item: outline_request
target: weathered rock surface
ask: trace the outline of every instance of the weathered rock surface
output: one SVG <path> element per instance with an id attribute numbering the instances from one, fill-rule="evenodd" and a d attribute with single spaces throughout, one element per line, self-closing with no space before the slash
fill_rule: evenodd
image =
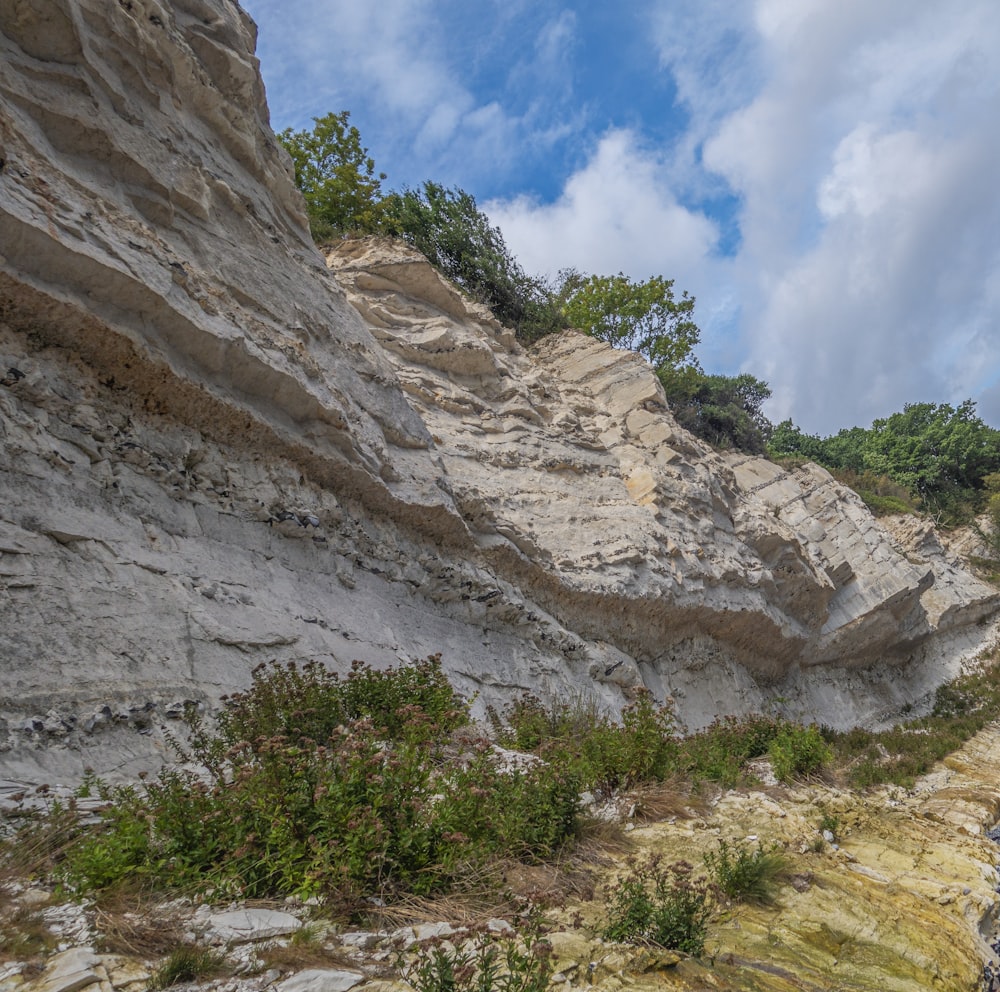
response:
<path id="1" fill-rule="evenodd" d="M 527 350 L 407 248 L 381 242 L 346 242 L 324 263 L 312 246 L 287 161 L 270 131 L 249 18 L 229 0 L 15 0 L 0 7 L 0 601 L 0 766 L 9 780 L 71 777 L 87 765 L 127 775 L 156 759 L 169 718 L 245 684 L 258 661 L 316 658 L 340 667 L 357 658 L 383 665 L 440 651 L 461 689 L 498 703 L 520 688 L 620 705 L 640 683 L 676 700 L 681 719 L 694 729 L 720 714 L 773 706 L 834 725 L 877 721 L 922 698 L 992 637 L 999 597 L 948 560 L 901 547 L 852 495 L 815 467 L 789 474 L 760 459 L 719 456 L 677 428 L 649 369 L 636 357 L 569 333 Z"/>

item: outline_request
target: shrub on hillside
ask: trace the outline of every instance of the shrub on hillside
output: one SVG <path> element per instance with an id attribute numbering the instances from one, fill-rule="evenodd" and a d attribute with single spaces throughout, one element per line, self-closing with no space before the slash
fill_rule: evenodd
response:
<path id="1" fill-rule="evenodd" d="M 536 696 L 524 695 L 504 711 L 503 720 L 495 719 L 503 743 L 508 746 L 537 753 L 547 761 L 573 775 L 587 789 L 607 798 L 620 789 L 631 788 L 643 782 L 661 781 L 676 769 L 678 752 L 677 725 L 671 707 L 657 707 L 649 691 L 641 691 L 633 703 L 625 707 L 619 723 L 584 702 L 546 706 Z"/>
<path id="2" fill-rule="evenodd" d="M 817 727 L 813 726 L 804 727 L 791 724 L 782 727 L 768 745 L 768 754 L 776 777 L 783 782 L 788 782 L 797 777 L 814 773 L 818 771 L 832 760 L 833 753 Z"/>
<path id="3" fill-rule="evenodd" d="M 773 903 L 780 879 L 787 869 L 787 859 L 774 847 L 766 849 L 760 843 L 755 850 L 740 842 L 731 844 L 721 839 L 716 850 L 708 852 L 704 857 L 704 861 L 720 891 L 729 898 L 737 901 L 767 904 Z"/>
<path id="4" fill-rule="evenodd" d="M 205 889 L 241 897 L 319 896 L 347 907 L 370 895 L 426 894 L 446 888 L 469 867 L 499 856 L 551 857 L 575 833 L 579 785 L 569 773 L 541 762 L 518 770 L 503 769 L 486 740 L 455 744 L 450 733 L 469 718 L 434 659 L 382 673 L 358 665 L 344 681 L 319 666 L 270 666 L 256 671 L 252 688 L 235 698 L 214 735 L 199 727 L 192 740 L 192 756 L 202 770 L 168 769 L 143 787 L 102 788 L 108 802 L 97 828 L 84 833 L 69 849 L 62 873 L 78 892 L 107 888 L 125 880 L 145 880 L 161 887 Z"/>
<path id="5" fill-rule="evenodd" d="M 407 189 L 386 199 L 390 231 L 402 237 L 425 255 L 432 264 L 448 278 L 490 309 L 499 321 L 515 329 L 520 339 L 529 342 L 566 326 L 552 293 L 542 280 L 527 275 L 507 246 L 502 233 L 478 207 L 474 196 L 458 188 L 451 189 L 427 180 L 419 190 Z"/>
<path id="6" fill-rule="evenodd" d="M 634 857 L 627 860 L 627 872 L 609 888 L 608 922 L 602 933 L 603 939 L 626 943 L 657 945 L 697 956 L 703 951 L 710 913 L 707 888 L 703 880 L 693 878 L 691 865 L 681 862 L 664 865 L 660 856 L 654 855 L 641 864 Z"/>

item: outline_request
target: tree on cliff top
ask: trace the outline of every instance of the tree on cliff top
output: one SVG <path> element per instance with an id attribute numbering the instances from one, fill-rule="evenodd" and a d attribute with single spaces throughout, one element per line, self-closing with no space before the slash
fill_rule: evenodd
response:
<path id="1" fill-rule="evenodd" d="M 967 400 L 958 405 L 924 403 L 906 404 L 902 411 L 874 421 L 870 429 L 851 428 L 826 439 L 804 434 L 789 421 L 780 424 L 772 436 L 768 450 L 772 456 L 799 455 L 812 459 L 831 469 L 889 477 L 920 501 L 921 506 L 947 525 L 962 522 L 980 510 L 986 501 L 987 478 L 1000 470 L 1000 431 L 987 426 L 976 413 L 974 400 Z"/>
<path id="2" fill-rule="evenodd" d="M 502 233 L 478 207 L 472 195 L 458 188 L 448 189 L 437 183 L 426 181 L 419 190 L 407 189 L 386 199 L 387 228 L 407 241 L 424 254 L 436 268 L 476 299 L 489 307 L 498 320 L 514 328 L 521 340 L 532 341 L 564 326 L 559 309 L 549 289 L 542 280 L 527 275 L 507 246 Z"/>
<path id="3" fill-rule="evenodd" d="M 616 347 L 634 350 L 648 360 L 657 371 L 685 367 L 700 368 L 692 350 L 701 337 L 699 329 L 692 319 L 695 300 L 684 291 L 679 301 L 673 295 L 673 281 L 656 275 L 644 282 L 634 282 L 622 272 L 612 276 L 591 275 L 584 278 L 571 272 L 564 280 L 563 313 L 571 325 Z"/>
<path id="4" fill-rule="evenodd" d="M 292 157 L 295 170 L 295 183 L 305 198 L 313 240 L 321 241 L 353 232 L 374 233 L 384 230 L 385 204 L 380 185 L 386 173 L 376 173 L 374 162 L 363 145 L 357 128 L 349 123 L 350 111 L 314 118 L 315 127 L 312 131 L 285 129 L 277 137 Z"/>

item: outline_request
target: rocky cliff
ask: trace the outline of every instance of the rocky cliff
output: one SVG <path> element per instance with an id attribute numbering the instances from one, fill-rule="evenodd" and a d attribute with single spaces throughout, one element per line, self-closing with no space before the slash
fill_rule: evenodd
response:
<path id="1" fill-rule="evenodd" d="M 993 637 L 1000 601 L 921 532 L 907 546 L 877 523 L 855 496 L 813 465 L 789 473 L 762 459 L 717 454 L 676 427 L 654 375 L 639 358 L 569 332 L 527 349 L 403 245 L 374 241 L 344 242 L 323 259 L 313 247 L 286 157 L 270 132 L 250 20 L 232 0 L 13 0 L 0 6 L 0 477 L 0 766 L 10 778 L 72 772 L 88 764 L 129 773 L 154 754 L 162 718 L 245 684 L 258 661 L 316 658 L 344 668 L 356 657 L 379 665 L 438 652 L 462 689 L 496 703 L 521 689 L 619 706 L 639 684 L 676 701 L 679 717 L 692 729 L 724 713 L 770 708 L 835 725 L 881 721 L 925 696 Z"/>

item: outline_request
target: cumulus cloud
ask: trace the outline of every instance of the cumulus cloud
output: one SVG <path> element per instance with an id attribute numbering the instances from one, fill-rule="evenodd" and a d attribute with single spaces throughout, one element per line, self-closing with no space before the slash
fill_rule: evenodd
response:
<path id="1" fill-rule="evenodd" d="M 507 33 L 517 31 L 513 16 L 526 17 L 526 10 L 504 6 L 482 11 L 482 18 L 459 0 L 383 0 L 375 5 L 366 0 L 244 0 L 252 15 L 268 27 L 259 38 L 259 55 L 266 66 L 272 117 L 277 127 L 311 128 L 311 117 L 350 108 L 380 166 L 388 162 L 389 182 L 415 184 L 429 177 L 452 185 L 459 173 L 467 178 L 503 174 L 527 148 L 541 149 L 567 135 L 566 123 L 552 117 L 552 104 L 570 99 L 571 88 L 566 64 L 576 36 L 574 13 L 549 3 L 531 11 L 533 29 L 522 60 L 514 58 L 521 48 L 509 46 Z M 489 86 L 476 85 L 476 76 L 489 76 Z"/>
<path id="2" fill-rule="evenodd" d="M 507 242 L 528 271 L 551 273 L 554 261 L 559 267 L 575 267 L 587 272 L 612 273 L 622 271 L 642 277 L 663 272 L 678 276 L 680 286 L 685 284 L 712 249 L 718 235 L 714 224 L 705 216 L 680 206 L 663 180 L 664 164 L 653 154 L 640 148 L 629 130 L 613 130 L 602 136 L 586 166 L 569 178 L 559 199 L 544 205 L 525 197 L 486 203 L 483 207 L 503 231 Z"/>
<path id="3" fill-rule="evenodd" d="M 740 252 L 734 261 L 750 350 L 744 366 L 772 382 L 772 416 L 791 416 L 808 429 L 824 432 L 873 420 L 914 401 L 956 402 L 987 389 L 1000 366 L 1000 326 L 995 305 L 1000 265 L 999 214 L 993 187 L 1000 163 L 1000 145 L 992 125 L 1000 93 L 1000 69 L 991 55 L 1000 40 L 1000 9 L 991 4 L 863 3 L 829 4 L 763 0 L 756 5 L 757 65 L 767 67 L 765 80 L 751 101 L 723 116 L 703 149 L 705 166 L 723 177 L 742 196 Z"/>

